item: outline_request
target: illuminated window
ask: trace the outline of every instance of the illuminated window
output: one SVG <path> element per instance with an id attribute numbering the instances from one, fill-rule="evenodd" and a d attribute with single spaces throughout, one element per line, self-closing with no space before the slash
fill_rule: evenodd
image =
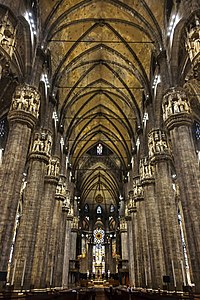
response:
<path id="1" fill-rule="evenodd" d="M 104 230 L 100 228 L 96 228 L 98 229 L 95 229 L 93 233 L 94 237 L 94 243 L 97 244 L 102 244 L 104 241 Z"/>
<path id="2" fill-rule="evenodd" d="M 102 213 L 102 209 L 100 205 L 96 207 L 98 208 L 96 210 L 97 214 L 101 214 Z"/>
<path id="3" fill-rule="evenodd" d="M 100 143 L 97 145 L 97 155 L 102 155 L 103 147 Z"/>

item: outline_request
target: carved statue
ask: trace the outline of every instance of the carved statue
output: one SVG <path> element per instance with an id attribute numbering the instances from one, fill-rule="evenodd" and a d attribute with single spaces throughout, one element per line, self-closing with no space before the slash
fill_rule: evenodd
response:
<path id="1" fill-rule="evenodd" d="M 50 158 L 49 163 L 47 167 L 47 175 L 52 176 L 58 176 L 59 174 L 59 163 L 58 159 L 54 158 Z"/>
<path id="2" fill-rule="evenodd" d="M 191 28 L 187 31 L 187 37 L 185 45 L 186 49 L 188 52 L 191 62 L 194 62 L 195 58 L 197 57 L 200 52 L 200 23 L 198 18 L 196 17 L 195 16 L 196 26 Z"/>
<path id="3" fill-rule="evenodd" d="M 46 132 L 39 132 L 41 133 L 36 133 L 35 136 L 32 148 L 32 152 L 44 152 L 49 155 L 50 155 L 52 142 L 52 138 L 51 135 Z"/>
<path id="4" fill-rule="evenodd" d="M 21 85 L 17 87 L 14 95 L 13 96 L 11 109 L 14 110 L 20 110 L 31 113 L 33 115 L 36 117 L 38 117 L 39 112 L 40 100 L 40 96 L 36 89 L 34 87 L 24 84 L 26 85 Z"/>
<path id="5" fill-rule="evenodd" d="M 16 40 L 16 34 L 17 28 L 14 28 L 13 24 L 11 22 L 8 17 L 8 10 L 5 15 L 2 19 L 0 25 L 0 45 L 7 53 L 11 58 L 13 54 Z"/>
<path id="6" fill-rule="evenodd" d="M 149 155 L 149 157 L 151 157 L 156 154 L 159 153 L 165 153 L 169 151 L 168 146 L 167 139 L 165 134 L 164 131 L 159 130 L 155 130 L 151 132 L 148 137 Z"/>
<path id="7" fill-rule="evenodd" d="M 41 144 L 39 134 L 36 134 L 36 136 L 34 142 L 32 151 L 40 151 L 41 149 Z"/>
<path id="8" fill-rule="evenodd" d="M 183 113 L 190 113 L 191 111 L 190 105 L 185 90 L 182 88 L 171 88 L 165 95 L 163 101 L 163 115 L 164 121 L 172 115 L 174 114 Z"/>
<path id="9" fill-rule="evenodd" d="M 74 229 L 78 229 L 78 218 L 76 217 L 73 218 L 72 227 Z"/>
<path id="10" fill-rule="evenodd" d="M 140 174 L 141 180 L 152 178 L 154 174 L 154 168 L 147 159 L 146 157 L 140 160 Z M 142 192 L 143 194 L 143 189 Z"/>

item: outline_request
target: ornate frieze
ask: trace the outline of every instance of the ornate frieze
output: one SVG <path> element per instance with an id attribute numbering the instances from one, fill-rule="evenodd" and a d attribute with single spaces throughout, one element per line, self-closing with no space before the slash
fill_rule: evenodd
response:
<path id="1" fill-rule="evenodd" d="M 190 104 L 188 100 L 188 98 L 184 89 L 179 87 L 180 88 L 176 87 L 177 88 L 172 88 L 167 91 L 163 98 L 163 106 L 162 104 L 163 112 L 163 118 L 165 122 L 170 116 L 171 116 L 184 113 L 185 114 L 190 114 L 191 112 Z"/>
<path id="2" fill-rule="evenodd" d="M 12 101 L 11 110 L 14 111 L 21 111 L 26 112 L 31 114 L 36 118 L 38 118 L 39 113 L 40 101 L 40 97 L 39 93 L 35 87 L 25 84 L 24 85 L 20 85 L 16 87 L 16 90 L 13 96 Z"/>
<path id="3" fill-rule="evenodd" d="M 16 34 L 17 28 L 15 28 L 9 19 L 8 12 L 8 10 L 2 19 L 1 18 L 0 27 L 0 47 L 2 47 L 5 52 L 11 57 L 12 57 L 15 48 L 16 40 Z"/>

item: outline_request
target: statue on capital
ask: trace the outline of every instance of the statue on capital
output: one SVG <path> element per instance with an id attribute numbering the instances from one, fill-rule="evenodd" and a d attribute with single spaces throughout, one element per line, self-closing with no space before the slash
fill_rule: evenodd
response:
<path id="1" fill-rule="evenodd" d="M 141 185 L 140 179 L 139 178 L 135 178 L 133 184 L 133 194 L 134 198 L 143 198 L 143 189 Z"/>
<path id="2" fill-rule="evenodd" d="M 140 174 L 141 180 L 148 179 L 149 179 L 153 178 L 154 174 L 154 166 L 151 164 L 150 163 L 146 156 L 145 158 L 141 159 L 140 162 Z"/>
<path id="3" fill-rule="evenodd" d="M 77 229 L 78 231 L 78 224 L 79 220 L 78 217 L 73 217 L 72 226 L 73 229 Z"/>
<path id="4" fill-rule="evenodd" d="M 32 152 L 42 152 L 48 155 L 52 154 L 51 153 L 52 142 L 52 138 L 50 134 L 48 132 L 44 131 L 40 132 L 35 133 L 32 149 Z M 58 166 L 57 167 L 58 169 Z"/>
<path id="5" fill-rule="evenodd" d="M 123 216 L 120 220 L 120 230 L 127 230 L 127 223 L 124 217 Z"/>
<path id="6" fill-rule="evenodd" d="M 182 113 L 187 113 L 187 114 L 191 113 L 191 110 L 189 101 L 187 96 L 186 93 L 183 88 L 172 88 L 167 91 L 163 98 L 163 103 L 162 107 L 163 111 L 163 117 L 164 121 L 170 117 L 172 115 L 174 115 Z"/>
<path id="7" fill-rule="evenodd" d="M 26 84 L 22 85 L 20 85 L 16 87 L 16 90 L 13 96 L 12 101 L 11 110 L 16 111 L 23 111 L 29 113 L 30 113 L 37 118 L 38 118 L 39 113 L 40 101 L 40 96 L 37 90 L 33 87 Z"/>
<path id="8" fill-rule="evenodd" d="M 50 157 L 52 158 L 49 159 L 49 163 L 47 167 L 47 175 L 49 176 L 53 176 L 57 177 L 59 174 L 59 160 L 55 158 Z"/>
<path id="9" fill-rule="evenodd" d="M 66 184 L 60 177 L 60 179 L 56 188 L 56 195 L 61 196 L 64 198 L 66 198 L 67 195 Z"/>
<path id="10" fill-rule="evenodd" d="M 148 138 L 149 156 L 150 158 L 154 156 L 156 154 L 164 154 L 170 151 L 169 150 L 167 139 L 165 132 L 158 129 L 159 130 L 153 130 L 153 131 L 149 133 Z M 145 171 L 145 168 L 144 169 Z"/>

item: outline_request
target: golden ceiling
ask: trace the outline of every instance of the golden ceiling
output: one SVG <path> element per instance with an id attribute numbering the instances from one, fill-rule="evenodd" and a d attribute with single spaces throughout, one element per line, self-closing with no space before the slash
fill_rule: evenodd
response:
<path id="1" fill-rule="evenodd" d="M 162 39 L 162 29 L 164 25 L 164 0 L 159 0 L 159 6 L 157 0 L 126 0 L 122 1 L 114 0 L 101 0 L 97 1 L 91 0 L 80 1 L 76 0 L 66 0 L 54 1 L 44 0 L 39 2 L 42 16 L 42 26 L 45 31 L 44 47 L 48 46 L 52 56 L 52 93 L 57 94 L 59 99 L 58 108 L 60 115 L 60 123 L 64 126 L 73 172 L 76 176 L 81 196 L 84 202 L 95 203 L 96 196 L 101 195 L 106 203 L 114 203 L 119 197 L 124 180 L 130 167 L 132 155 L 134 151 L 138 128 L 142 127 L 143 109 L 143 98 L 151 95 L 151 88 L 149 83 L 152 52 L 158 53 L 163 48 Z M 95 148 L 100 142 L 104 149 L 102 155 L 96 155 Z"/>

